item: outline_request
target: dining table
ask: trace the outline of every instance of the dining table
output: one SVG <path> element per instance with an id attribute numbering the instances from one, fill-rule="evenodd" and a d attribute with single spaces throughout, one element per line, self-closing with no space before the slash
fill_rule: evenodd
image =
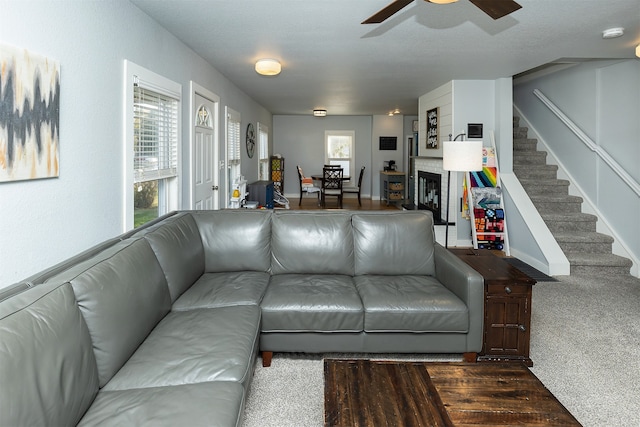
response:
<path id="1" fill-rule="evenodd" d="M 321 181 L 323 179 L 323 175 L 311 175 L 311 177 L 314 181 L 315 180 Z M 350 176 L 343 176 L 342 179 L 344 181 L 348 181 L 350 180 Z"/>

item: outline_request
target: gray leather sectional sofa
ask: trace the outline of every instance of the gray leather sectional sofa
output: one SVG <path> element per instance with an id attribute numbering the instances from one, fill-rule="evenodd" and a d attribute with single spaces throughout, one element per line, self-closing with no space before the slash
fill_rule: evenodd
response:
<path id="1" fill-rule="evenodd" d="M 483 279 L 473 270 L 434 241 L 432 217 L 429 212 L 283 211 L 180 211 L 146 227 L 110 240 L 0 292 L 0 425 L 196 425 L 241 426 L 244 406 L 258 351 L 262 351 L 264 364 L 269 366 L 273 352 L 465 353 L 472 358 L 482 347 Z"/>

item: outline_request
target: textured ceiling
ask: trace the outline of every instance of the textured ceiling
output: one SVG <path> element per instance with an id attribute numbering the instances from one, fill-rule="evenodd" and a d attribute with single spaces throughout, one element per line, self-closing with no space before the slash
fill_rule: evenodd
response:
<path id="1" fill-rule="evenodd" d="M 130 0 L 137 6 L 210 63 L 236 85 L 274 114 L 310 114 L 314 108 L 326 108 L 329 115 L 360 115 L 385 114 L 397 108 L 404 114 L 417 115 L 418 97 L 453 79 L 493 79 L 512 76 L 561 59 L 635 58 L 635 46 L 640 44 L 640 0 L 516 0 L 524 7 L 508 16 L 495 21 L 467 0 L 447 5 L 439 5 L 416 0 L 382 24 L 362 25 L 362 21 L 388 4 L 389 0 Z M 283 72 L 275 78 L 256 75 L 253 66 L 258 58 L 275 58 L 282 62 Z M 602 40 L 602 31 L 612 27 L 625 27 L 625 36 L 616 39 Z"/>

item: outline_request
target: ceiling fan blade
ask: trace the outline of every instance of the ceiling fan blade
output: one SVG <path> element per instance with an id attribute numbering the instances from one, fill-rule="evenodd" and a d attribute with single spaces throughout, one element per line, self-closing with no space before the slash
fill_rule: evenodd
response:
<path id="1" fill-rule="evenodd" d="M 366 24 L 381 23 L 405 7 L 414 0 L 396 0 L 390 4 L 362 22 L 362 24 Z"/>
<path id="2" fill-rule="evenodd" d="M 470 0 L 471 2 L 495 20 L 503 17 L 523 7 L 514 1 L 510 0 Z"/>

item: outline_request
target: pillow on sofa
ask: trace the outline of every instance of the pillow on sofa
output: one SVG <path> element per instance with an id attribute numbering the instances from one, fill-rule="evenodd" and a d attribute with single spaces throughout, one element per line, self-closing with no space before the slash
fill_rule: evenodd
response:
<path id="1" fill-rule="evenodd" d="M 354 237 L 355 263 L 355 275 L 375 274 L 384 275 L 435 275 L 433 218 L 430 211 L 410 211 L 394 213 L 382 213 L 354 213 L 352 218 Z"/>
<path id="2" fill-rule="evenodd" d="M 171 296 L 171 300 L 174 301 L 198 280 L 204 272 L 204 251 L 199 231 L 194 219 L 190 214 L 185 214 L 171 221 L 167 221 L 163 226 L 145 235 L 151 246 L 165 274 Z"/>
<path id="3" fill-rule="evenodd" d="M 271 211 L 265 210 L 242 210 L 195 211 L 192 214 L 198 226 L 204 248 L 205 260 L 205 272 L 252 271 L 268 272 L 270 267 L 271 218 Z"/>
<path id="4" fill-rule="evenodd" d="M 76 304 L 74 294 L 69 284 L 44 284 L 28 290 L 0 303 L 0 426 L 76 425 L 98 393 L 98 377 L 96 363 L 87 326 Z"/>
<path id="5" fill-rule="evenodd" d="M 310 211 L 304 212 L 296 211 L 275 211 L 272 220 L 272 274 L 336 274 L 353 275 L 353 238 L 350 214 L 331 211 Z"/>
<path id="6" fill-rule="evenodd" d="M 97 362 L 100 382 L 102 388 L 130 357 L 159 321 L 170 311 L 171 303 L 169 292 L 165 277 L 156 257 L 147 240 L 140 238 L 124 241 L 111 247 L 92 259 L 80 264 L 73 269 L 78 274 L 70 279 L 79 306 L 89 329 Z"/>

